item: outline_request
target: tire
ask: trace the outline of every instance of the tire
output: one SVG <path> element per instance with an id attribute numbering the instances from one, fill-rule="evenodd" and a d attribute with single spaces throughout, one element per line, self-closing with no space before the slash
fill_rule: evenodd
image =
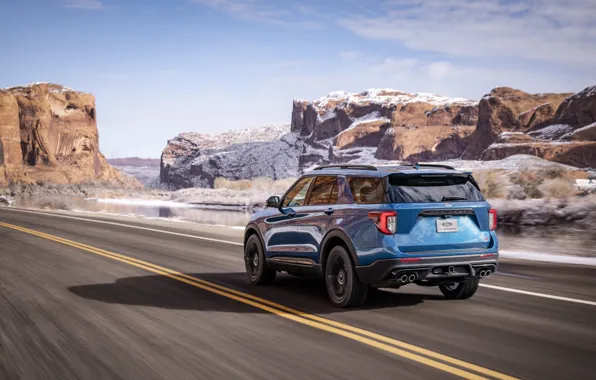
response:
<path id="1" fill-rule="evenodd" d="M 326 259 L 325 274 L 325 279 L 327 291 L 330 300 L 333 305 L 341 308 L 361 306 L 365 301 L 367 297 L 369 286 L 360 282 L 356 273 L 350 257 L 346 250 L 341 246 L 336 246 L 331 251 Z"/>
<path id="2" fill-rule="evenodd" d="M 276 271 L 268 267 L 266 261 L 263 248 L 259 238 L 255 233 L 249 237 L 245 246 L 244 258 L 246 271 L 250 282 L 255 285 L 266 285 L 271 284 L 275 281 Z"/>
<path id="3" fill-rule="evenodd" d="M 452 300 L 459 299 L 467 299 L 473 296 L 476 292 L 479 286 L 479 279 L 475 278 L 470 280 L 462 282 L 453 282 L 449 284 L 445 284 L 439 285 L 439 288 L 445 297 Z"/>

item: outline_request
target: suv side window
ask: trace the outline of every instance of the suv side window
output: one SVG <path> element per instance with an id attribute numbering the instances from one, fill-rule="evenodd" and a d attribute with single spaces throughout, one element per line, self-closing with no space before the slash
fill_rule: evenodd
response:
<path id="1" fill-rule="evenodd" d="M 298 207 L 303 205 L 305 201 L 306 196 L 311 183 L 314 177 L 305 177 L 300 180 L 288 193 L 283 202 L 283 207 Z"/>
<path id="2" fill-rule="evenodd" d="M 381 178 L 363 177 L 348 177 L 348 183 L 356 204 L 380 204 L 385 203 L 384 190 L 383 184 Z"/>
<path id="3" fill-rule="evenodd" d="M 337 176 L 318 176 L 315 181 L 308 201 L 308 205 L 329 205 L 336 204 L 338 199 L 337 182 Z"/>

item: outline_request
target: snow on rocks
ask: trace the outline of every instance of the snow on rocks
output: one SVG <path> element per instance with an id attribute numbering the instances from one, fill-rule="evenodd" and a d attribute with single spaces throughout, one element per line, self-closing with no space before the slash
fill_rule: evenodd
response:
<path id="1" fill-rule="evenodd" d="M 463 106 L 476 106 L 478 102 L 463 98 L 458 98 L 448 97 L 430 93 L 408 93 L 403 91 L 392 89 L 370 89 L 359 93 L 351 93 L 343 91 L 334 91 L 312 102 L 315 108 L 320 109 L 325 109 L 337 107 L 344 108 L 350 105 L 362 106 L 370 104 L 378 104 L 388 106 L 392 106 L 401 105 L 418 102 L 428 103 L 440 107 L 455 104 Z"/>
<path id="2" fill-rule="evenodd" d="M 536 131 L 529 132 L 528 134 L 536 139 L 543 140 L 547 140 L 549 141 L 556 140 L 569 133 L 573 131 L 573 129 L 571 126 L 563 124 L 553 124 L 555 125 L 550 125 L 546 127 Z"/>
<path id="3" fill-rule="evenodd" d="M 176 189 L 191 187 L 212 187 L 216 178 L 223 177 L 230 179 L 248 179 L 264 176 L 276 179 L 297 176 L 301 143 L 295 133 L 290 133 L 288 125 L 276 126 L 269 126 L 244 129 L 215 134 L 183 133 L 168 142 L 168 146 L 163 150 L 160 176 L 161 180 L 167 187 Z"/>

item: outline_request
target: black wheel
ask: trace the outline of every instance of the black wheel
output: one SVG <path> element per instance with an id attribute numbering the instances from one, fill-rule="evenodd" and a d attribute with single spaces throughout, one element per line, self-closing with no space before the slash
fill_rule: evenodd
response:
<path id="1" fill-rule="evenodd" d="M 473 296 L 476 292 L 478 288 L 479 284 L 479 279 L 475 278 L 470 280 L 461 282 L 453 282 L 446 284 L 439 285 L 439 288 L 443 294 L 447 299 L 467 299 Z"/>
<path id="2" fill-rule="evenodd" d="M 325 270 L 326 287 L 331 302 L 334 306 L 341 307 L 359 306 L 363 304 L 367 297 L 369 286 L 360 282 L 347 252 L 342 246 L 337 246 L 332 249 L 327 258 Z"/>
<path id="3" fill-rule="evenodd" d="M 252 234 L 246 243 L 244 256 L 246 269 L 250 282 L 256 285 L 269 284 L 273 283 L 276 276 L 276 272 L 268 267 L 265 258 L 264 252 L 260 240 L 256 234 Z"/>

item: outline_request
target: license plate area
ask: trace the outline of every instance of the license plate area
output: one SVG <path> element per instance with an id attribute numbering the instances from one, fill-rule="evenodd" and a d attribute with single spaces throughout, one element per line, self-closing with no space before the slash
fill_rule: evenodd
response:
<path id="1" fill-rule="evenodd" d="M 449 233 L 458 232 L 458 221 L 457 219 L 453 219 L 449 218 L 451 219 L 437 219 L 436 222 L 436 229 L 438 233 Z"/>

